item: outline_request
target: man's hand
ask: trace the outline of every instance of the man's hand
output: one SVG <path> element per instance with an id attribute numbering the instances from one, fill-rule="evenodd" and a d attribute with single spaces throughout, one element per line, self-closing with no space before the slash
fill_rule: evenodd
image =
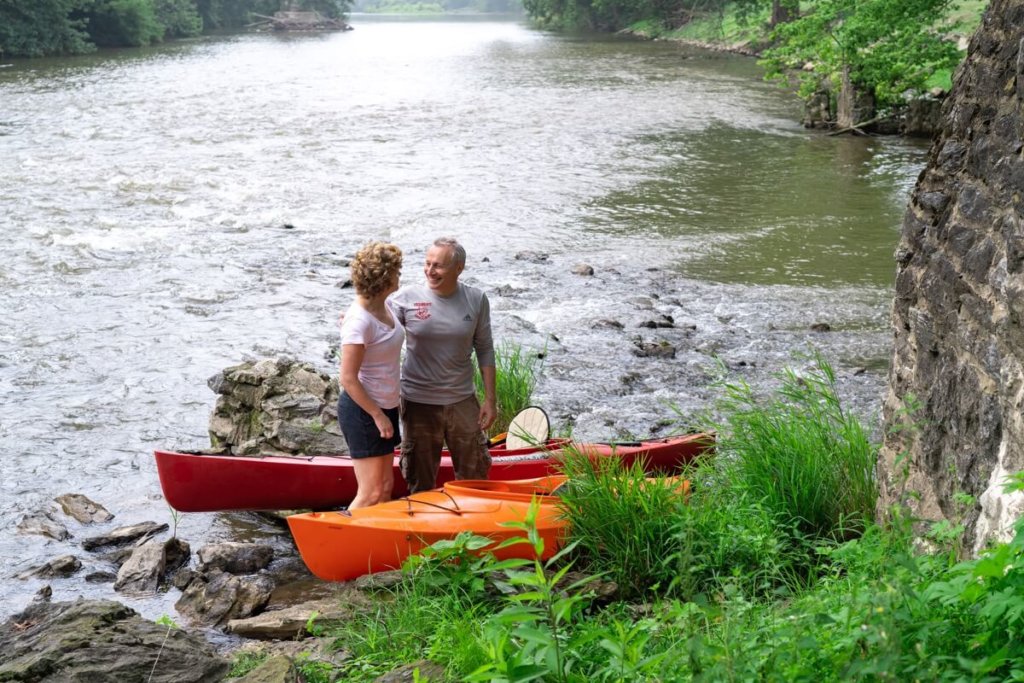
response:
<path id="1" fill-rule="evenodd" d="M 496 403 L 493 399 L 484 402 L 481 406 L 479 416 L 479 425 L 482 431 L 488 430 L 495 421 L 497 417 Z"/>

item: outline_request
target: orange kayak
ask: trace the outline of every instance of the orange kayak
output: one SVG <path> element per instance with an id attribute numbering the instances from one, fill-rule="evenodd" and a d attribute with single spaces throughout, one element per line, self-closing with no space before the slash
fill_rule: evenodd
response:
<path id="1" fill-rule="evenodd" d="M 561 517 L 557 496 L 550 493 L 565 480 L 565 476 L 550 476 L 536 479 L 515 481 L 467 480 L 446 483 L 443 488 L 414 494 L 407 497 L 351 511 L 351 516 L 337 512 L 312 512 L 288 516 L 288 524 L 302 558 L 310 570 L 319 578 L 332 581 L 347 581 L 369 573 L 399 568 L 407 557 L 440 540 L 452 539 L 464 530 L 493 539 L 496 544 L 511 537 L 525 537 L 521 530 L 501 526 L 502 522 L 524 521 L 532 499 L 536 498 L 539 505 L 535 523 L 544 543 L 544 559 L 553 556 L 559 548 L 565 524 Z M 533 557 L 533 547 L 524 542 L 495 552 L 499 558 Z"/>
<path id="2" fill-rule="evenodd" d="M 515 544 L 496 551 L 493 547 L 506 539 L 525 536 L 523 530 L 501 526 L 507 521 L 524 521 L 532 501 L 537 500 L 538 508 L 535 525 L 545 544 L 541 559 L 551 558 L 562 546 L 567 531 L 556 489 L 567 480 L 563 474 L 530 479 L 505 481 L 489 480 L 464 480 L 448 482 L 442 488 L 351 511 L 350 515 L 338 512 L 311 512 L 288 516 L 288 523 L 303 561 L 318 578 L 333 581 L 348 581 L 366 574 L 399 568 L 407 557 L 438 541 L 452 539 L 464 530 L 494 540 L 494 544 L 482 550 L 493 552 L 499 559 L 520 558 L 532 559 L 535 555 L 531 544 Z M 669 482 L 677 482 L 681 493 L 688 491 L 688 481 L 669 478 Z"/>

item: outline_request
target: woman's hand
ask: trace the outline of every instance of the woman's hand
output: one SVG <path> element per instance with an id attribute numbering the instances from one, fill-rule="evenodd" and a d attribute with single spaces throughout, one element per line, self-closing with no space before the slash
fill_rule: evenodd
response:
<path id="1" fill-rule="evenodd" d="M 379 431 L 382 439 L 390 439 L 394 434 L 394 427 L 390 419 L 382 412 L 381 412 L 374 416 L 375 424 Z"/>

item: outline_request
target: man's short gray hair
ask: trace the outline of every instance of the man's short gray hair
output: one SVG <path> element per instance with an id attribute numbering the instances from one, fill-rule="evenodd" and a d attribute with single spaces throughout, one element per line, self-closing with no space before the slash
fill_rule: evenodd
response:
<path id="1" fill-rule="evenodd" d="M 453 255 L 453 265 L 464 268 L 466 260 L 466 252 L 463 246 L 453 237 L 440 237 L 433 242 L 433 246 L 450 249 Z"/>

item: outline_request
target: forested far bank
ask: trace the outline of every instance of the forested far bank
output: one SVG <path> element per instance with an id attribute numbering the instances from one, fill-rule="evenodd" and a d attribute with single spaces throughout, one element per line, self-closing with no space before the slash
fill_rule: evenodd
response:
<path id="1" fill-rule="evenodd" d="M 23 0 L 0 0 L 0 57 L 36 57 L 52 55 L 70 55 L 88 53 L 99 47 L 124 47 L 150 45 L 169 39 L 195 37 L 205 32 L 243 27 L 282 10 L 316 11 L 328 18 L 341 18 L 350 10 L 351 0 L 34 0 L 30 3 Z"/>
<path id="2" fill-rule="evenodd" d="M 624 31 L 652 38 L 695 40 L 759 55 L 768 77 L 796 90 L 807 106 L 805 125 L 854 130 L 877 123 L 892 123 L 930 93 L 949 91 L 952 73 L 964 56 L 967 36 L 977 27 L 988 0 L 722 0 L 613 0 L 597 3 L 587 0 L 523 0 L 527 16 L 542 26 L 564 30 Z M 937 107 L 930 107 L 925 115 L 935 120 L 924 124 L 928 135 L 937 120 Z"/>
<path id="3" fill-rule="evenodd" d="M 353 0 L 352 12 L 359 12 L 381 14 L 488 14 L 492 13 L 509 14 L 522 14 L 523 8 L 520 0 Z"/>

